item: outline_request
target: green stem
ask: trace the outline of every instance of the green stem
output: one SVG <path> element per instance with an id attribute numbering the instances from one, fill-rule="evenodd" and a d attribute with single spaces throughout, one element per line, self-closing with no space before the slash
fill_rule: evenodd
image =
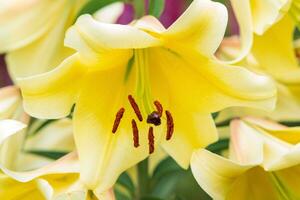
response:
<path id="1" fill-rule="evenodd" d="M 138 175 L 138 183 L 137 196 L 137 200 L 141 198 L 141 197 L 146 195 L 147 193 L 148 195 L 149 187 L 149 180 L 150 178 L 148 172 L 148 159 L 145 159 L 137 165 Z"/>

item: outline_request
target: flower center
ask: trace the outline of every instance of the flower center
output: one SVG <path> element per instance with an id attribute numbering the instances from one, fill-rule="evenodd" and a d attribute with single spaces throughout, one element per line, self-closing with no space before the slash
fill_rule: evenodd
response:
<path id="1" fill-rule="evenodd" d="M 148 136 L 149 154 L 152 154 L 154 151 L 154 130 L 152 125 L 156 126 L 160 126 L 161 124 L 161 119 L 163 112 L 163 108 L 159 101 L 154 101 L 154 104 L 157 110 L 151 112 L 147 117 L 146 123 L 150 125 L 148 131 Z M 167 129 L 166 136 L 166 140 L 170 140 L 172 137 L 174 130 L 174 123 L 173 118 L 170 112 L 171 111 L 166 110 L 165 112 L 166 118 L 166 123 Z M 136 120 L 132 119 L 131 121 L 133 137 L 133 146 L 136 147 L 136 148 L 140 146 L 139 141 L 139 131 Z M 143 117 L 142 115 L 139 107 L 132 95 L 128 95 L 128 100 L 137 117 L 142 124 L 143 121 Z M 115 120 L 113 125 L 112 132 L 114 135 L 117 131 L 117 130 L 125 111 L 125 110 L 122 106 L 116 114 Z"/>
<path id="2" fill-rule="evenodd" d="M 127 71 L 125 75 L 125 82 L 131 72 L 132 65 L 136 70 L 136 84 L 135 93 L 136 101 L 133 95 L 128 95 L 128 101 L 135 114 L 137 118 L 140 123 L 145 123 L 143 119 L 146 119 L 146 122 L 149 126 L 148 133 L 148 138 L 149 154 L 154 152 L 155 137 L 154 132 L 154 126 L 159 126 L 162 124 L 163 108 L 162 104 L 157 100 L 153 102 L 152 97 L 149 77 L 148 50 L 144 49 L 134 50 L 134 55 L 127 67 Z M 172 116 L 170 112 L 166 110 L 165 112 L 166 124 L 167 127 L 166 140 L 170 140 L 173 134 L 174 130 L 174 124 Z M 132 118 L 131 123 L 133 138 L 133 145 L 136 149 L 140 146 L 139 139 L 139 131 L 137 121 Z M 123 107 L 119 109 L 116 115 L 112 130 L 112 133 L 115 134 L 117 130 L 125 111 Z M 145 118 L 142 116 L 146 116 Z"/>

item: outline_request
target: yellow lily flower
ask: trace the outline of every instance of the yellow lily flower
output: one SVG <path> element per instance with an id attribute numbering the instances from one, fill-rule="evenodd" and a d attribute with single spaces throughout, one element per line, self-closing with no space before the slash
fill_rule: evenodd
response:
<path id="1" fill-rule="evenodd" d="M 74 115 L 74 132 L 76 146 L 78 150 L 81 166 L 81 178 L 89 188 L 94 189 L 100 193 L 113 185 L 120 173 L 142 160 L 154 151 L 158 144 L 177 161 L 182 167 L 187 168 L 193 150 L 208 145 L 217 139 L 216 129 L 210 113 L 234 105 L 270 109 L 274 107 L 276 91 L 272 81 L 264 76 L 258 75 L 249 71 L 242 67 L 227 65 L 216 60 L 214 54 L 223 37 L 227 21 L 227 11 L 223 5 L 209 0 L 195 0 L 177 21 L 166 30 L 155 17 L 145 17 L 128 25 L 107 24 L 96 21 L 89 15 L 82 15 L 66 34 L 65 44 L 70 47 L 76 49 L 77 53 L 67 58 L 55 69 L 47 73 L 18 80 L 23 95 L 25 110 L 32 115 L 41 118 L 60 118 L 69 114 L 72 106 L 76 104 Z"/>
<path id="2" fill-rule="evenodd" d="M 242 199 L 261 200 L 266 199 L 270 200 L 287 199 L 300 199 L 300 194 L 299 190 L 300 182 L 300 161 L 299 157 L 300 149 L 300 127 L 289 128 L 266 120 L 255 118 L 245 118 L 241 120 L 233 120 L 231 123 L 231 142 L 229 152 L 229 159 L 220 156 L 212 153 L 206 150 L 199 150 L 194 153 L 191 160 L 191 169 L 197 181 L 202 188 L 215 199 L 223 199 L 238 200 Z"/>
<path id="3" fill-rule="evenodd" d="M 233 58 L 232 62 L 239 61 L 247 55 L 251 49 L 254 35 L 262 35 L 271 27 L 283 17 L 287 15 L 291 16 L 296 24 L 300 24 L 300 0 L 243 0 L 245 1 L 237 0 L 230 0 L 236 17 L 239 25 L 240 33 L 240 37 L 241 45 L 240 50 L 236 57 Z"/>
<path id="4" fill-rule="evenodd" d="M 299 94 L 300 88 L 300 70 L 298 60 L 295 53 L 295 45 L 293 45 L 293 34 L 295 27 L 293 20 L 289 16 L 285 16 L 270 28 L 262 35 L 255 35 L 252 50 L 248 57 L 241 62 L 242 65 L 253 71 L 264 74 L 273 79 L 277 87 L 278 95 L 276 109 L 272 112 L 266 112 L 245 108 L 233 108 L 227 109 L 221 112 L 216 121 L 223 121 L 229 118 L 248 115 L 257 116 L 265 116 L 274 120 L 293 121 L 300 119 L 300 98 Z M 235 38 L 231 38 L 230 41 L 226 41 L 218 54 L 224 57 L 230 58 L 235 57 L 238 53 L 237 48 L 238 50 L 239 43 Z"/>
<path id="5" fill-rule="evenodd" d="M 64 59 L 75 52 L 68 48 L 64 47 L 63 42 L 66 30 L 73 24 L 80 10 L 88 0 L 61 0 L 57 1 L 47 0 L 29 0 L 25 1 L 13 0 L 0 0 L 0 53 L 7 53 L 6 59 L 9 71 L 13 79 L 30 75 L 46 72 L 58 65 Z M 120 15 L 122 11 L 122 3 L 117 3 L 114 7 L 110 7 L 111 14 L 109 18 L 106 13 L 104 21 L 116 20 L 116 15 Z M 104 14 L 99 14 L 97 15 L 101 16 Z"/>
<path id="6" fill-rule="evenodd" d="M 13 199 L 24 200 L 29 200 L 33 199 L 38 200 L 67 200 L 71 199 L 86 200 L 99 200 L 97 199 L 112 200 L 116 199 L 112 190 L 107 191 L 104 195 L 98 195 L 91 192 L 86 189 L 79 179 L 77 156 L 73 153 L 71 153 L 54 162 L 43 167 L 35 170 L 23 172 L 17 172 L 5 171 L 6 174 L 0 174 L 0 182 L 1 186 L 0 193 L 0 198 L 11 200 Z"/>
<path id="7" fill-rule="evenodd" d="M 15 170 L 6 165 L 7 163 L 0 162 L 0 169 L 4 172 L 0 174 L 0 199 L 19 199 L 23 200 L 36 199 L 36 200 L 43 199 L 79 199 L 102 199 L 113 200 L 114 198 L 112 191 L 107 191 L 103 194 L 94 194 L 87 189 L 79 180 L 79 166 L 77 154 L 73 152 L 53 162 L 44 163 L 43 167 L 36 167 L 35 159 L 34 161 L 26 159 L 22 162 L 17 170 Z M 22 134 L 21 130 L 25 128 L 25 124 L 12 120 L 0 120 L 0 151 L 2 154 L 6 142 L 12 140 L 13 137 Z M 29 166 L 32 167 L 29 171 Z M 10 146 L 11 149 L 15 147 Z M 20 161 L 14 160 L 18 162 Z"/>
<path id="8" fill-rule="evenodd" d="M 51 123 L 39 131 L 32 135 L 29 135 L 32 128 L 42 120 L 38 120 L 31 124 L 29 128 L 22 130 L 22 133 L 19 133 L 11 137 L 6 141 L 2 145 L 0 153 L 0 163 L 11 169 L 18 170 L 26 170 L 39 167 L 52 161 L 51 159 L 28 153 L 34 151 L 49 151 L 70 152 L 74 150 L 75 146 L 73 138 L 72 123 L 70 119 L 66 118 L 67 119 L 61 119 Z M 19 120 L 25 124 L 29 124 L 30 117 L 23 111 L 21 94 L 19 90 L 16 86 L 9 86 L 0 89 L 0 120 L 9 119 Z"/>

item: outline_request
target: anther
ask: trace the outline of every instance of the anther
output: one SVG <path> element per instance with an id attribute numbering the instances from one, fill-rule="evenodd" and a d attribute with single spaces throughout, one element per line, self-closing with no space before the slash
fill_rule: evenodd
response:
<path id="1" fill-rule="evenodd" d="M 133 118 L 131 123 L 132 125 L 133 135 L 134 147 L 137 147 L 135 148 L 139 147 L 139 133 L 137 125 L 135 120 Z"/>
<path id="2" fill-rule="evenodd" d="M 174 130 L 174 123 L 173 118 L 170 112 L 166 110 L 165 112 L 167 119 L 167 129 L 166 140 L 170 140 L 173 134 Z"/>
<path id="3" fill-rule="evenodd" d="M 153 125 L 157 126 L 161 124 L 160 114 L 156 111 L 153 111 L 152 113 L 148 115 L 147 119 L 147 123 L 149 124 L 153 124 Z"/>
<path id="4" fill-rule="evenodd" d="M 143 119 L 142 115 L 139 108 L 137 104 L 131 94 L 130 96 L 129 94 L 128 99 L 134 111 L 137 116 L 137 117 L 139 120 L 140 121 L 144 120 Z"/>
<path id="5" fill-rule="evenodd" d="M 149 150 L 149 154 L 152 154 L 154 151 L 154 140 L 153 127 L 150 127 L 148 133 L 148 138 Z"/>
<path id="6" fill-rule="evenodd" d="M 154 100 L 154 104 L 156 107 L 156 109 L 160 116 L 161 117 L 163 112 L 163 108 L 160 102 L 156 100 L 155 102 Z"/>
<path id="7" fill-rule="evenodd" d="M 125 111 L 125 110 L 126 109 L 122 108 L 117 112 L 113 126 L 112 133 L 116 133 L 117 130 L 121 120 Z"/>

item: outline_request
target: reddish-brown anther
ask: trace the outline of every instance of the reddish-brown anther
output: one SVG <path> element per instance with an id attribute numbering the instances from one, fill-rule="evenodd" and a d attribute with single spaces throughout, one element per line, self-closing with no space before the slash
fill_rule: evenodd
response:
<path id="1" fill-rule="evenodd" d="M 154 138 L 153 127 L 150 127 L 148 133 L 148 138 L 149 150 L 149 154 L 152 154 L 154 151 Z"/>
<path id="2" fill-rule="evenodd" d="M 154 100 L 154 104 L 156 108 L 156 109 L 160 116 L 161 117 L 163 112 L 163 108 L 160 102 L 156 100 L 155 102 Z"/>
<path id="3" fill-rule="evenodd" d="M 112 133 L 116 133 L 117 130 L 121 120 L 125 111 L 124 107 L 123 109 L 122 107 L 117 113 L 115 119 L 112 130 Z"/>
<path id="4" fill-rule="evenodd" d="M 132 96 L 133 95 L 129 95 L 128 98 L 129 101 L 134 111 L 137 116 L 137 118 L 140 120 L 138 121 L 143 121 L 143 118 L 140 110 L 136 102 Z"/>
<path id="5" fill-rule="evenodd" d="M 174 130 L 174 123 L 173 118 L 170 112 L 166 110 L 165 112 L 167 119 L 167 129 L 166 140 L 170 140 L 173 134 Z"/>
<path id="6" fill-rule="evenodd" d="M 132 125 L 133 135 L 134 147 L 137 147 L 135 148 L 139 147 L 139 133 L 137 125 L 135 120 L 133 118 L 131 123 Z"/>

